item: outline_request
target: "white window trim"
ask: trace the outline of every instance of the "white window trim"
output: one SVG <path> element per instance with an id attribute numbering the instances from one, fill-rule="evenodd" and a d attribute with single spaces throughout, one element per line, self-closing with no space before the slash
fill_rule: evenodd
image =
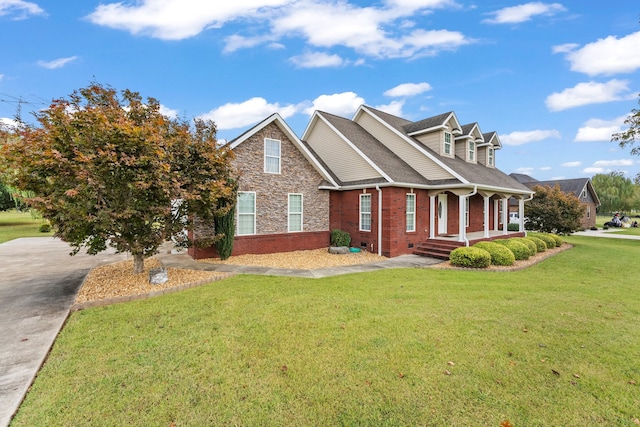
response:
<path id="1" fill-rule="evenodd" d="M 453 137 L 451 132 L 445 131 L 443 135 L 443 155 L 448 156 L 452 156 L 454 151 L 453 148 Z M 447 145 L 449 146 L 449 151 L 447 154 Z M 447 134 L 449 138 L 449 142 L 447 143 Z"/>
<path id="2" fill-rule="evenodd" d="M 241 194 L 253 194 L 253 213 L 251 214 L 245 213 L 241 213 L 239 209 L 237 209 L 237 216 L 236 235 L 256 235 L 256 219 L 257 215 L 256 204 L 257 201 L 256 192 L 246 191 L 239 191 L 238 194 L 238 200 Z M 253 233 L 240 233 L 240 215 L 247 216 L 249 215 L 253 216 Z M 239 201 L 238 204 L 239 206 Z"/>
<path id="3" fill-rule="evenodd" d="M 468 160 L 472 162 L 475 162 L 476 145 L 475 142 L 470 140 L 468 143 Z"/>
<path id="4" fill-rule="evenodd" d="M 281 172 L 282 145 L 281 141 L 276 139 L 270 138 L 264 138 L 264 172 L 271 174 L 280 174 Z M 268 155 L 267 152 L 267 141 L 278 142 L 278 148 L 279 154 L 277 157 Z M 277 158 L 278 162 L 278 169 L 276 172 L 267 170 L 267 158 Z"/>
<path id="5" fill-rule="evenodd" d="M 304 217 L 303 218 L 304 208 L 304 197 L 302 193 L 288 193 L 288 232 L 302 232 L 304 229 L 303 221 Z M 300 212 L 291 212 L 291 196 L 300 196 Z M 300 230 L 291 230 L 291 217 L 294 215 L 300 215 Z"/>
<path id="6" fill-rule="evenodd" d="M 371 194 L 367 193 L 363 194 L 360 194 L 359 201 L 359 231 L 371 231 L 372 224 L 371 205 Z M 362 209 L 364 199 L 368 199 L 369 203 L 369 211 L 365 213 Z M 364 215 L 368 215 L 368 220 L 369 218 L 368 224 L 369 228 L 367 229 L 363 228 L 363 219 Z"/>
<path id="7" fill-rule="evenodd" d="M 493 148 L 491 147 L 489 147 L 487 151 L 488 153 L 488 160 L 487 162 L 490 167 L 492 167 L 494 166 L 495 158 L 495 152 Z"/>
<path id="8" fill-rule="evenodd" d="M 406 196 L 406 232 L 416 232 L 416 193 L 407 193 Z M 413 210 L 409 212 L 408 205 L 408 201 L 411 197 L 413 200 Z M 411 214 L 411 220 L 408 218 Z"/>

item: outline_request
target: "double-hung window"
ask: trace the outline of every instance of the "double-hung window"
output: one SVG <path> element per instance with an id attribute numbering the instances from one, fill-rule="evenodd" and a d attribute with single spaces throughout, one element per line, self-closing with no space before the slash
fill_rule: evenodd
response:
<path id="1" fill-rule="evenodd" d="M 303 194 L 289 194 L 288 209 L 288 232 L 294 232 L 303 231 Z"/>
<path id="2" fill-rule="evenodd" d="M 269 138 L 265 138 L 264 147 L 264 169 L 265 173 L 281 174 L 281 141 Z"/>
<path id="3" fill-rule="evenodd" d="M 237 235 L 248 235 L 255 234 L 256 228 L 256 192 L 238 192 L 237 215 Z"/>
<path id="4" fill-rule="evenodd" d="M 492 167 L 494 166 L 494 149 L 492 148 L 488 148 L 488 165 Z"/>
<path id="5" fill-rule="evenodd" d="M 445 155 L 451 155 L 452 151 L 452 141 L 451 143 L 452 138 L 452 134 L 449 132 L 444 132 L 444 146 L 443 150 Z"/>
<path id="6" fill-rule="evenodd" d="M 469 151 L 468 155 L 469 161 L 475 161 L 475 142 L 473 141 L 469 141 Z"/>
<path id="7" fill-rule="evenodd" d="M 360 215 L 359 231 L 371 231 L 371 194 L 360 194 L 360 199 L 359 210 Z"/>
<path id="8" fill-rule="evenodd" d="M 416 213 L 416 205 L 415 203 L 416 199 L 414 193 L 409 193 L 411 194 L 406 194 L 406 232 L 414 232 L 416 227 L 415 221 Z"/>

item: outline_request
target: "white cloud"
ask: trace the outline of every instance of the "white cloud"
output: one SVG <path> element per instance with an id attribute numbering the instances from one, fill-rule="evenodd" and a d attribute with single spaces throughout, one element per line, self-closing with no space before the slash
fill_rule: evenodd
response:
<path id="1" fill-rule="evenodd" d="M 160 107 L 159 112 L 163 115 L 171 118 L 175 118 L 178 117 L 178 110 L 172 109 L 169 108 L 161 104 Z"/>
<path id="2" fill-rule="evenodd" d="M 12 19 L 17 20 L 27 19 L 30 15 L 35 15 L 44 14 L 44 10 L 35 3 L 21 0 L 0 0 L 0 16 L 12 16 Z"/>
<path id="3" fill-rule="evenodd" d="M 605 168 L 597 167 L 588 167 L 582 170 L 583 173 L 593 175 L 598 174 L 605 173 Z"/>
<path id="4" fill-rule="evenodd" d="M 575 107 L 592 104 L 602 103 L 626 99 L 630 96 L 628 85 L 630 83 L 626 80 L 620 80 L 614 79 L 604 83 L 593 82 L 579 83 L 575 87 L 566 89 L 561 92 L 552 94 L 548 96 L 545 102 L 549 111 L 559 111 Z"/>
<path id="5" fill-rule="evenodd" d="M 4 77 L 4 74 L 0 74 L 0 81 L 2 81 Z"/>
<path id="6" fill-rule="evenodd" d="M 338 67 L 344 65 L 346 62 L 339 55 L 320 52 L 309 52 L 301 55 L 295 56 L 289 59 L 299 68 L 311 68 L 334 67 Z"/>
<path id="7" fill-rule="evenodd" d="M 618 39 L 614 36 L 610 36 L 585 45 L 581 48 L 577 49 L 577 45 L 562 45 L 554 48 L 554 52 L 567 53 L 566 58 L 570 63 L 570 67 L 572 71 L 585 73 L 591 76 L 598 75 L 611 75 L 621 73 L 630 73 L 634 72 L 640 68 L 640 55 L 633 54 L 640 51 L 640 31 Z"/>
<path id="8" fill-rule="evenodd" d="M 55 69 L 64 67 L 67 64 L 75 60 L 79 57 L 75 56 L 70 56 L 72 57 L 61 58 L 49 61 L 45 61 L 41 60 L 37 62 L 38 65 L 44 68 L 51 69 Z"/>
<path id="9" fill-rule="evenodd" d="M 384 95 L 390 97 L 408 97 L 418 95 L 425 92 L 430 91 L 432 88 L 430 84 L 423 82 L 421 83 L 407 83 L 401 84 L 395 87 L 384 92 Z"/>
<path id="10" fill-rule="evenodd" d="M 506 145 L 514 145 L 514 146 L 526 144 L 531 142 L 535 142 L 553 138 L 554 139 L 560 139 L 562 134 L 557 130 L 535 130 L 531 131 L 517 131 L 504 135 L 499 135 L 501 142 Z"/>
<path id="11" fill-rule="evenodd" d="M 572 51 L 576 49 L 579 45 L 575 43 L 565 43 L 567 44 L 557 45 L 552 47 L 552 52 L 555 53 L 567 53 Z"/>
<path id="12" fill-rule="evenodd" d="M 535 169 L 536 168 L 530 167 L 520 167 L 515 170 L 515 173 L 523 174 L 528 175 L 532 175 Z"/>
<path id="13" fill-rule="evenodd" d="M 214 121 L 220 130 L 233 129 L 249 126 L 259 122 L 274 113 L 277 112 L 285 119 L 291 116 L 299 111 L 300 107 L 295 105 L 281 105 L 278 103 L 270 104 L 263 98 L 259 97 L 255 97 L 240 103 L 228 103 L 199 116 L 200 118 Z"/>
<path id="14" fill-rule="evenodd" d="M 634 163 L 634 161 L 630 159 L 620 159 L 618 160 L 600 160 L 593 163 L 594 168 L 595 167 L 601 167 L 608 168 L 620 166 L 632 166 Z"/>
<path id="15" fill-rule="evenodd" d="M 374 107 L 374 108 L 399 117 L 403 117 L 403 113 L 402 109 L 404 105 L 404 100 L 395 100 L 385 105 L 381 105 Z"/>
<path id="16" fill-rule="evenodd" d="M 296 0 L 239 0 L 223 2 L 216 2 L 205 0 L 185 0 L 179 1 L 153 0 L 141 0 L 129 5 L 119 2 L 99 5 L 87 18 L 95 24 L 127 31 L 133 34 L 142 34 L 165 40 L 178 40 L 193 37 L 208 28 L 218 28 L 230 21 L 243 17 L 258 18 L 268 8 L 275 8 L 288 5 Z"/>
<path id="17" fill-rule="evenodd" d="M 566 162 L 561 164 L 562 167 L 577 167 L 582 165 L 582 162 L 578 161 L 574 161 L 570 162 Z"/>
<path id="18" fill-rule="evenodd" d="M 579 128 L 574 141 L 579 142 L 610 141 L 612 134 L 617 133 L 622 131 L 622 127 L 627 116 L 622 116 L 611 120 L 591 119 L 585 122 L 583 126 Z"/>
<path id="19" fill-rule="evenodd" d="M 18 126 L 18 122 L 16 120 L 8 118 L 4 118 L 0 117 L 0 128 L 4 127 L 13 128 L 17 127 Z"/>
<path id="20" fill-rule="evenodd" d="M 550 16 L 566 10 L 561 4 L 557 3 L 530 2 L 522 5 L 508 7 L 492 12 L 493 18 L 486 19 L 481 22 L 493 24 L 512 24 L 525 22 L 531 20 L 534 16 L 543 15 Z"/>
<path id="21" fill-rule="evenodd" d="M 359 106 L 365 103 L 364 99 L 360 97 L 354 92 L 343 92 L 343 93 L 328 95 L 322 95 L 313 100 L 312 105 L 304 110 L 305 114 L 312 115 L 317 110 L 326 112 L 341 116 L 350 116 L 356 111 Z"/>
<path id="22" fill-rule="evenodd" d="M 251 36 L 236 34 L 225 38 L 224 52 L 233 52 L 239 49 L 253 47 L 266 43 L 272 44 L 283 38 L 302 37 L 309 46 L 326 49 L 337 46 L 347 47 L 362 55 L 377 57 L 417 57 L 437 54 L 442 51 L 452 50 L 476 41 L 465 37 L 461 32 L 442 30 L 413 30 L 408 20 L 419 14 L 424 14 L 435 8 L 460 8 L 455 2 L 450 0 L 388 0 L 383 6 L 360 6 L 344 1 L 286 0 L 238 0 L 231 2 L 213 2 L 205 0 L 185 0 L 181 2 L 161 0 L 142 0 L 130 6 L 122 2 L 99 5 L 87 18 L 96 24 L 167 40 L 178 40 L 195 36 L 208 28 L 219 28 L 232 21 L 250 21 Z"/>

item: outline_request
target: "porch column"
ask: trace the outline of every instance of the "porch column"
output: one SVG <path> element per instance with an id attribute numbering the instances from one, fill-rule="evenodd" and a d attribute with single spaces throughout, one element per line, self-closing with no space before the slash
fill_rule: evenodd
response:
<path id="1" fill-rule="evenodd" d="M 489 198 L 488 196 L 484 196 L 484 235 L 485 239 L 490 237 L 489 228 Z"/>
<path id="2" fill-rule="evenodd" d="M 519 217 L 518 216 L 519 222 L 519 230 L 520 232 L 524 232 L 524 198 L 520 198 L 519 201 L 519 209 L 518 213 Z"/>
<path id="3" fill-rule="evenodd" d="M 507 235 L 508 233 L 508 211 L 509 207 L 508 198 L 503 198 L 505 199 L 502 199 L 503 206 L 502 213 L 503 219 L 502 217 L 503 229 L 503 235 Z"/>
<path id="4" fill-rule="evenodd" d="M 436 195 L 430 195 L 429 198 L 430 201 L 429 206 L 429 238 L 434 240 L 435 236 L 435 207 L 437 203 L 436 199 Z"/>
<path id="5" fill-rule="evenodd" d="M 498 231 L 499 225 L 499 219 L 500 221 L 499 215 L 500 209 L 499 204 L 502 202 L 496 198 L 494 201 L 494 212 L 493 219 L 494 225 L 493 229 Z"/>
<path id="6" fill-rule="evenodd" d="M 466 222 L 465 211 L 467 196 L 465 195 L 460 195 L 459 198 L 459 235 L 458 242 L 467 242 L 466 235 Z"/>

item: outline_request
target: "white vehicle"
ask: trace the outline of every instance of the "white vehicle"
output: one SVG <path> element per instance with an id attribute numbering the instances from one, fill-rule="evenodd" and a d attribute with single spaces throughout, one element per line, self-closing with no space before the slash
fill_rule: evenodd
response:
<path id="1" fill-rule="evenodd" d="M 517 212 L 510 212 L 509 215 L 509 223 L 519 223 L 519 217 Z"/>

